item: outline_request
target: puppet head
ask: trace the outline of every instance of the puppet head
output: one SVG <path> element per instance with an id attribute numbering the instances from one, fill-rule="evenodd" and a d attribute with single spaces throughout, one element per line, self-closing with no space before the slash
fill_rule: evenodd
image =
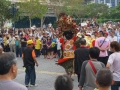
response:
<path id="1" fill-rule="evenodd" d="M 60 33 L 61 33 L 65 36 L 67 40 L 70 40 L 73 36 L 74 33 L 76 33 L 76 25 L 75 20 L 72 20 L 74 19 L 70 16 L 65 15 L 67 14 L 60 14 L 59 16 L 58 25 L 60 29 Z"/>

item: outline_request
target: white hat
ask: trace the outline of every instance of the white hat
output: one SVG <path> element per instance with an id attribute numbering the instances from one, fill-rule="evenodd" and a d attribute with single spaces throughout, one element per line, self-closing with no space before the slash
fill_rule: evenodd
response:
<path id="1" fill-rule="evenodd" d="M 35 30 L 36 28 L 35 24 L 34 26 L 31 27 L 32 30 Z"/>
<path id="2" fill-rule="evenodd" d="M 79 32 L 78 31 L 77 36 L 81 38 L 81 33 Z"/>
<path id="3" fill-rule="evenodd" d="M 86 33 L 86 35 L 91 36 L 91 33 Z"/>

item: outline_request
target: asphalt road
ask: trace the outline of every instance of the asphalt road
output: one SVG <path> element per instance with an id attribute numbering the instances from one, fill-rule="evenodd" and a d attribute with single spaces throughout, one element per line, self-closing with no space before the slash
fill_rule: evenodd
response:
<path id="1" fill-rule="evenodd" d="M 29 87 L 29 90 L 55 90 L 54 88 L 54 84 L 55 80 L 58 75 L 62 75 L 66 73 L 65 72 L 64 68 L 60 66 L 55 64 L 55 62 L 57 59 L 50 60 L 46 59 L 43 58 L 43 56 L 39 56 L 41 57 L 37 58 L 39 65 L 40 66 L 36 67 L 36 77 L 37 75 L 36 79 L 36 83 L 39 85 L 36 87 Z M 24 85 L 25 73 L 25 69 L 21 66 L 23 66 L 23 63 L 21 58 L 17 58 L 18 70 L 18 74 L 15 80 L 15 81 Z M 77 85 L 78 87 L 77 77 L 73 75 L 72 78 L 74 79 L 73 84 L 74 82 L 74 89 L 72 90 L 78 90 L 78 89 Z"/>

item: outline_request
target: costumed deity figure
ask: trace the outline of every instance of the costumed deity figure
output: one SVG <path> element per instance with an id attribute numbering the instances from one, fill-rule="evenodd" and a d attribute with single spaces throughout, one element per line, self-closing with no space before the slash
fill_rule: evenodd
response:
<path id="1" fill-rule="evenodd" d="M 58 21 L 58 25 L 60 28 L 60 34 L 61 32 L 63 36 L 64 37 L 60 39 L 60 41 L 62 44 L 62 55 L 61 59 L 58 60 L 57 64 L 63 67 L 68 75 L 71 76 L 73 71 L 73 65 L 74 55 L 74 51 L 76 48 L 74 44 L 74 43 L 76 39 L 76 31 L 75 27 L 76 29 L 76 24 L 74 20 L 73 21 L 71 16 L 64 15 L 66 14 L 61 14 L 59 19 Z"/>

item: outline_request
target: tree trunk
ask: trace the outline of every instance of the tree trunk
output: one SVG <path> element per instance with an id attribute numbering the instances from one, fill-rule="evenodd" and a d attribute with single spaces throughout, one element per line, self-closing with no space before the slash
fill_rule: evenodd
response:
<path id="1" fill-rule="evenodd" d="M 43 28 L 43 24 L 45 20 L 46 17 L 41 17 L 41 28 Z"/>
<path id="2" fill-rule="evenodd" d="M 41 30 L 43 27 L 43 17 L 41 17 Z"/>
<path id="3" fill-rule="evenodd" d="M 29 18 L 30 23 L 30 27 L 31 29 L 32 24 L 30 16 Z"/>

